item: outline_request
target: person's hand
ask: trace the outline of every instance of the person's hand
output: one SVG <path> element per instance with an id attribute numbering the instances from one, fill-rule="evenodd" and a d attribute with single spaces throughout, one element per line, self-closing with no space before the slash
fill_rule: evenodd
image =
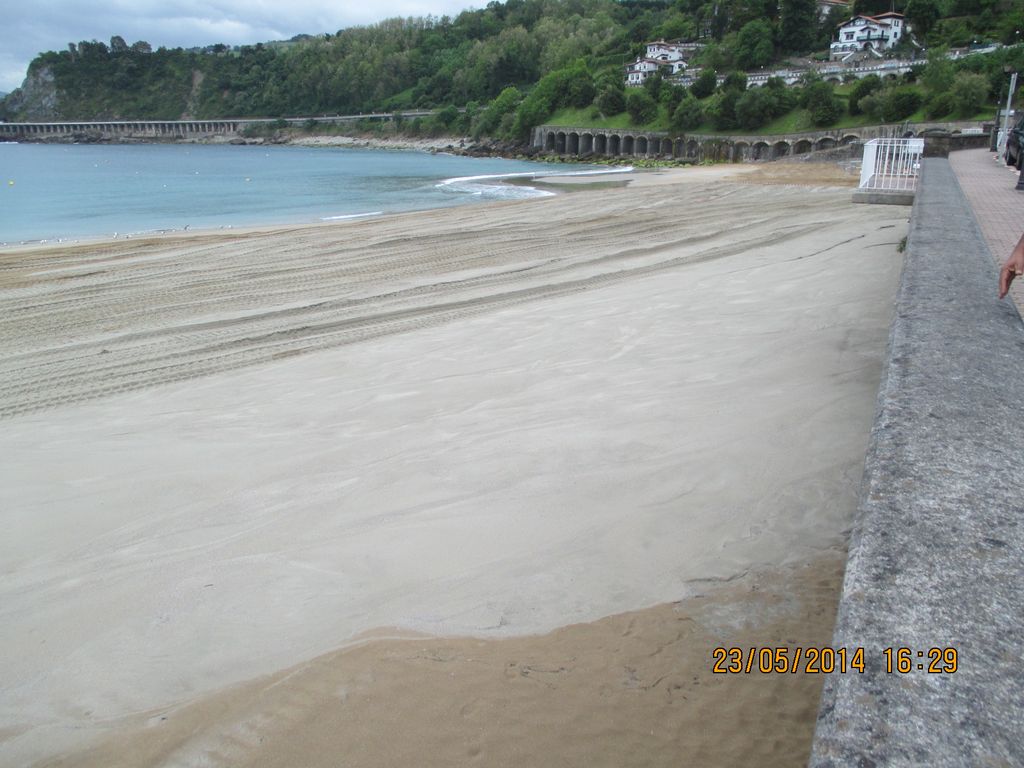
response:
<path id="1" fill-rule="evenodd" d="M 999 298 L 1002 299 L 1006 296 L 1014 279 L 1021 275 L 1024 275 L 1024 235 L 1021 240 L 1017 245 L 1011 255 L 1003 265 L 1000 272 L 999 283 Z"/>

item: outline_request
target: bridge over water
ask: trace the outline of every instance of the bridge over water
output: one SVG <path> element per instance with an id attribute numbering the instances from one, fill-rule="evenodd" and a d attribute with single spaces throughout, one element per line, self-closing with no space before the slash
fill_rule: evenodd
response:
<path id="1" fill-rule="evenodd" d="M 75 138 L 84 139 L 126 139 L 167 140 L 236 134 L 246 126 L 245 122 L 237 120 L 210 120 L 206 121 L 93 121 L 0 123 L 0 138 L 7 140 L 38 140 Z"/>
<path id="2" fill-rule="evenodd" d="M 695 161 L 736 162 L 768 160 L 866 142 L 871 139 L 918 135 L 927 129 L 940 129 L 952 132 L 980 131 L 981 127 L 977 122 L 959 123 L 894 124 L 769 136 L 757 135 L 692 135 L 642 130 L 579 128 L 543 125 L 533 130 L 531 145 L 544 152 L 576 158 L 600 157 L 613 158 L 663 158 Z"/>
<path id="3" fill-rule="evenodd" d="M 283 124 L 294 127 L 302 127 L 311 123 L 321 125 L 328 124 L 349 125 L 365 120 L 388 121 L 396 118 L 411 119 L 432 115 L 432 110 L 405 112 L 282 118 L 241 118 L 167 121 L 137 120 L 36 122 L 0 123 L 0 140 L 13 141 L 80 140 L 135 140 L 154 141 L 210 138 L 216 136 L 238 136 L 248 128 Z"/>

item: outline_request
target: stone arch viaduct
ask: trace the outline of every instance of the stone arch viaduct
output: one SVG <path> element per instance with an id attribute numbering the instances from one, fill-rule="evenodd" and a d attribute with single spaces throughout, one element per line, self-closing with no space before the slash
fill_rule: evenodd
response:
<path id="1" fill-rule="evenodd" d="M 124 138 L 158 140 L 169 140 L 231 134 L 235 134 L 247 125 L 247 121 L 233 120 L 191 121 L 120 121 L 0 123 L 0 139 L 11 140 L 38 140 L 69 138 Z"/>
<path id="2" fill-rule="evenodd" d="M 410 119 L 434 114 L 429 109 L 396 113 L 378 113 L 291 118 L 240 118 L 166 121 L 134 120 L 0 123 L 0 140 L 14 141 L 81 140 L 110 140 L 171 141 L 181 139 L 198 139 L 215 136 L 235 136 L 246 129 L 254 126 L 284 124 L 296 127 L 310 123 L 323 124 L 350 124 L 365 120 L 388 121 L 398 117 Z"/>
<path id="3" fill-rule="evenodd" d="M 577 158 L 662 158 L 693 161 L 738 162 L 770 160 L 866 142 L 871 139 L 916 135 L 929 128 L 956 129 L 949 122 L 908 126 L 901 124 L 769 136 L 747 135 L 690 135 L 627 129 L 605 129 L 540 126 L 533 131 L 531 145 L 545 153 Z"/>

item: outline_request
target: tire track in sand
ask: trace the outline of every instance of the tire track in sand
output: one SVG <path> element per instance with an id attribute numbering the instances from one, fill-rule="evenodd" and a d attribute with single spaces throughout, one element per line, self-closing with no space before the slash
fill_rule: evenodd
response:
<path id="1" fill-rule="evenodd" d="M 701 261 L 730 256 L 801 236 L 843 215 L 833 194 L 820 192 L 810 203 L 805 190 L 772 190 L 775 197 L 792 196 L 793 211 L 821 207 L 823 221 L 797 228 L 786 222 L 786 209 L 766 218 L 756 189 L 738 187 L 726 199 L 708 200 L 706 186 L 695 185 L 671 196 L 662 188 L 568 195 L 539 204 L 495 206 L 458 218 L 447 212 L 401 216 L 352 226 L 289 231 L 189 248 L 187 242 L 141 250 L 141 256 L 103 254 L 105 267 L 96 273 L 96 259 L 69 256 L 44 260 L 61 278 L 0 292 L 0 310 L 9 320 L 0 336 L 0 418 L 227 371 L 295 355 L 409 331 L 526 303 L 596 288 Z M 84 285 L 72 285 L 64 272 L 76 266 L 87 274 Z M 666 217 L 665 208 L 694 211 L 691 216 Z M 608 237 L 625 229 L 628 237 Z M 4 265 L 26 272 L 26 265 Z"/>

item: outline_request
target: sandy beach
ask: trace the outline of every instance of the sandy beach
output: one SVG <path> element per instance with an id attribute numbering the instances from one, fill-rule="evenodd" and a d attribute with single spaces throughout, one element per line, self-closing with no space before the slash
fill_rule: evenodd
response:
<path id="1" fill-rule="evenodd" d="M 0 569 L 0 765 L 125 766 L 456 766 L 799 765 L 808 757 L 820 675 L 714 675 L 713 647 L 828 644 L 885 347 L 909 208 L 854 205 L 844 173 L 817 166 L 669 169 L 631 174 L 628 185 L 568 191 L 553 197 L 304 227 L 209 233 L 0 252 Z"/>

